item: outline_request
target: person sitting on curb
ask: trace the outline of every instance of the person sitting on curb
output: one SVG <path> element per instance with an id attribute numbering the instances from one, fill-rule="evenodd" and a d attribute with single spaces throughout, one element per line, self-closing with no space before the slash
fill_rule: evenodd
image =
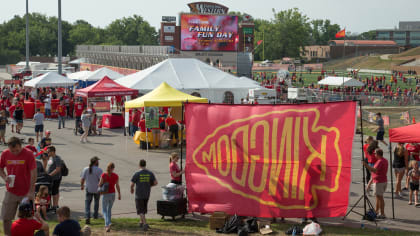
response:
<path id="1" fill-rule="evenodd" d="M 57 216 L 59 223 L 54 229 L 53 234 L 53 236 L 74 236 L 78 235 L 83 236 L 90 236 L 91 234 L 91 230 L 89 226 L 85 226 L 82 230 L 80 224 L 76 221 L 72 219 L 70 219 L 70 211 L 69 207 L 65 206 L 63 206 L 57 210 Z"/>
<path id="2" fill-rule="evenodd" d="M 35 215 L 33 218 L 33 209 L 32 205 L 28 202 L 22 202 L 19 206 L 18 217 L 19 218 L 12 223 L 11 232 L 11 236 L 22 236 L 26 235 L 43 236 L 49 236 L 49 227 L 47 223 L 43 220 L 39 213 L 35 213 Z M 40 230 L 38 232 L 34 234 L 36 230 Z"/>

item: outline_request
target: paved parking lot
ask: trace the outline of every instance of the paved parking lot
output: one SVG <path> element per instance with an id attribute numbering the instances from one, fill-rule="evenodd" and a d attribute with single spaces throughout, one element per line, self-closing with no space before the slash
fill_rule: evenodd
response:
<path id="1" fill-rule="evenodd" d="M 89 164 L 89 159 L 94 156 L 101 158 L 100 167 L 105 169 L 108 162 L 114 162 L 116 166 L 115 171 L 120 177 L 120 182 L 122 197 L 121 201 L 116 200 L 113 209 L 113 217 L 136 217 L 134 201 L 134 196 L 130 194 L 129 189 L 131 176 L 138 168 L 139 159 L 146 159 L 147 167 L 154 172 L 159 183 L 152 191 L 149 203 L 149 218 L 160 218 L 156 213 L 156 200 L 161 199 L 161 186 L 166 185 L 170 181 L 169 170 L 169 153 L 174 150 L 152 150 L 148 152 L 141 150 L 133 142 L 131 137 L 124 136 L 122 130 L 113 130 L 105 129 L 102 136 L 89 137 L 91 143 L 81 144 L 79 141 L 80 137 L 73 134 L 74 121 L 70 120 L 66 122 L 67 128 L 58 130 L 57 121 L 46 121 L 44 126 L 52 131 L 53 144 L 57 149 L 57 154 L 64 159 L 70 171 L 69 176 L 63 178 L 61 189 L 60 206 L 68 205 L 77 217 L 83 217 L 84 207 L 84 192 L 80 190 L 80 174 L 83 168 Z M 420 231 L 420 209 L 408 205 L 407 196 L 403 199 L 395 199 L 395 213 L 396 219 L 392 221 L 390 184 L 385 195 L 386 207 L 386 215 L 390 218 L 379 222 L 379 226 L 385 228 L 396 228 Z M 352 182 L 350 190 L 350 207 L 362 195 L 362 172 L 360 160 L 361 152 L 360 136 L 356 134 L 353 147 L 352 176 Z M 23 132 L 19 136 L 26 139 L 34 134 L 34 122 L 25 119 Z M 352 213 L 344 223 L 360 225 L 360 216 Z M 343 224 L 341 218 L 320 219 L 321 222 L 328 222 L 332 224 Z M 5 191 L 4 183 L 0 182 L 0 200 L 2 200 Z M 11 137 L 10 127 L 7 127 L 7 137 Z M 363 212 L 362 203 L 355 209 Z M 384 148 L 386 158 L 389 159 L 389 152 Z M 7 147 L 1 146 L 0 151 Z M 372 196 L 371 201 L 375 204 Z"/>

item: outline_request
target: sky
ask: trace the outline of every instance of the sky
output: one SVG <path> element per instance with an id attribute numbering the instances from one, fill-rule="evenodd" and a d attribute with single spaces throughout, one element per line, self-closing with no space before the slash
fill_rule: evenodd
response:
<path id="1" fill-rule="evenodd" d="M 330 19 L 332 23 L 338 24 L 349 32 L 358 33 L 378 29 L 392 29 L 398 26 L 398 21 L 420 21 L 420 15 L 418 11 L 420 4 L 420 0 L 404 0 L 400 1 L 390 0 L 353 0 L 349 1 L 341 0 L 227 0 L 221 1 L 212 1 L 220 3 L 228 7 L 230 11 L 246 12 L 256 18 L 269 20 L 273 18 L 272 10 L 281 11 L 296 7 L 311 19 Z M 196 0 L 152 0 L 148 1 L 142 0 L 62 0 L 62 19 L 72 23 L 79 19 L 85 20 L 93 25 L 104 28 L 114 20 L 136 14 L 141 16 L 153 26 L 159 30 L 162 16 L 177 16 L 177 21 L 180 12 L 190 12 L 187 4 Z M 7 21 L 15 15 L 24 15 L 26 0 L 1 0 L 0 15 L 0 22 Z M 58 8 L 58 0 L 29 0 L 29 12 L 43 13 L 49 16 L 57 16 Z"/>

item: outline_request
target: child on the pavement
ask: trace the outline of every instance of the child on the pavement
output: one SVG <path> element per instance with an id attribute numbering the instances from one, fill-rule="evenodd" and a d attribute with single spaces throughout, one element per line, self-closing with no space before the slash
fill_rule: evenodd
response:
<path id="1" fill-rule="evenodd" d="M 100 117 L 98 118 L 97 127 L 98 135 L 101 135 L 102 133 L 102 117 Z"/>
<path id="2" fill-rule="evenodd" d="M 415 207 L 420 206 L 418 199 L 419 183 L 420 177 L 420 173 L 418 163 L 416 160 L 411 160 L 409 165 L 411 168 L 407 175 L 409 179 L 410 185 L 409 197 L 409 201 L 408 204 L 411 205 L 414 203 L 412 201 L 413 197 L 413 191 L 414 193 Z"/>

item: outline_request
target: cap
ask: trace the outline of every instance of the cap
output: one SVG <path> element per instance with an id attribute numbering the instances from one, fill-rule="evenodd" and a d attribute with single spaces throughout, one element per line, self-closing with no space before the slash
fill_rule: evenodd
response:
<path id="1" fill-rule="evenodd" d="M 96 162 L 97 161 L 101 159 L 96 156 L 95 156 L 91 158 L 90 161 L 92 163 Z"/>
<path id="2" fill-rule="evenodd" d="M 46 130 L 45 133 L 46 134 L 51 134 L 51 131 L 50 130 Z"/>
<path id="3" fill-rule="evenodd" d="M 24 202 L 20 203 L 19 207 L 19 211 L 22 211 L 29 212 L 33 210 L 32 204 L 31 204 L 27 202 Z"/>

